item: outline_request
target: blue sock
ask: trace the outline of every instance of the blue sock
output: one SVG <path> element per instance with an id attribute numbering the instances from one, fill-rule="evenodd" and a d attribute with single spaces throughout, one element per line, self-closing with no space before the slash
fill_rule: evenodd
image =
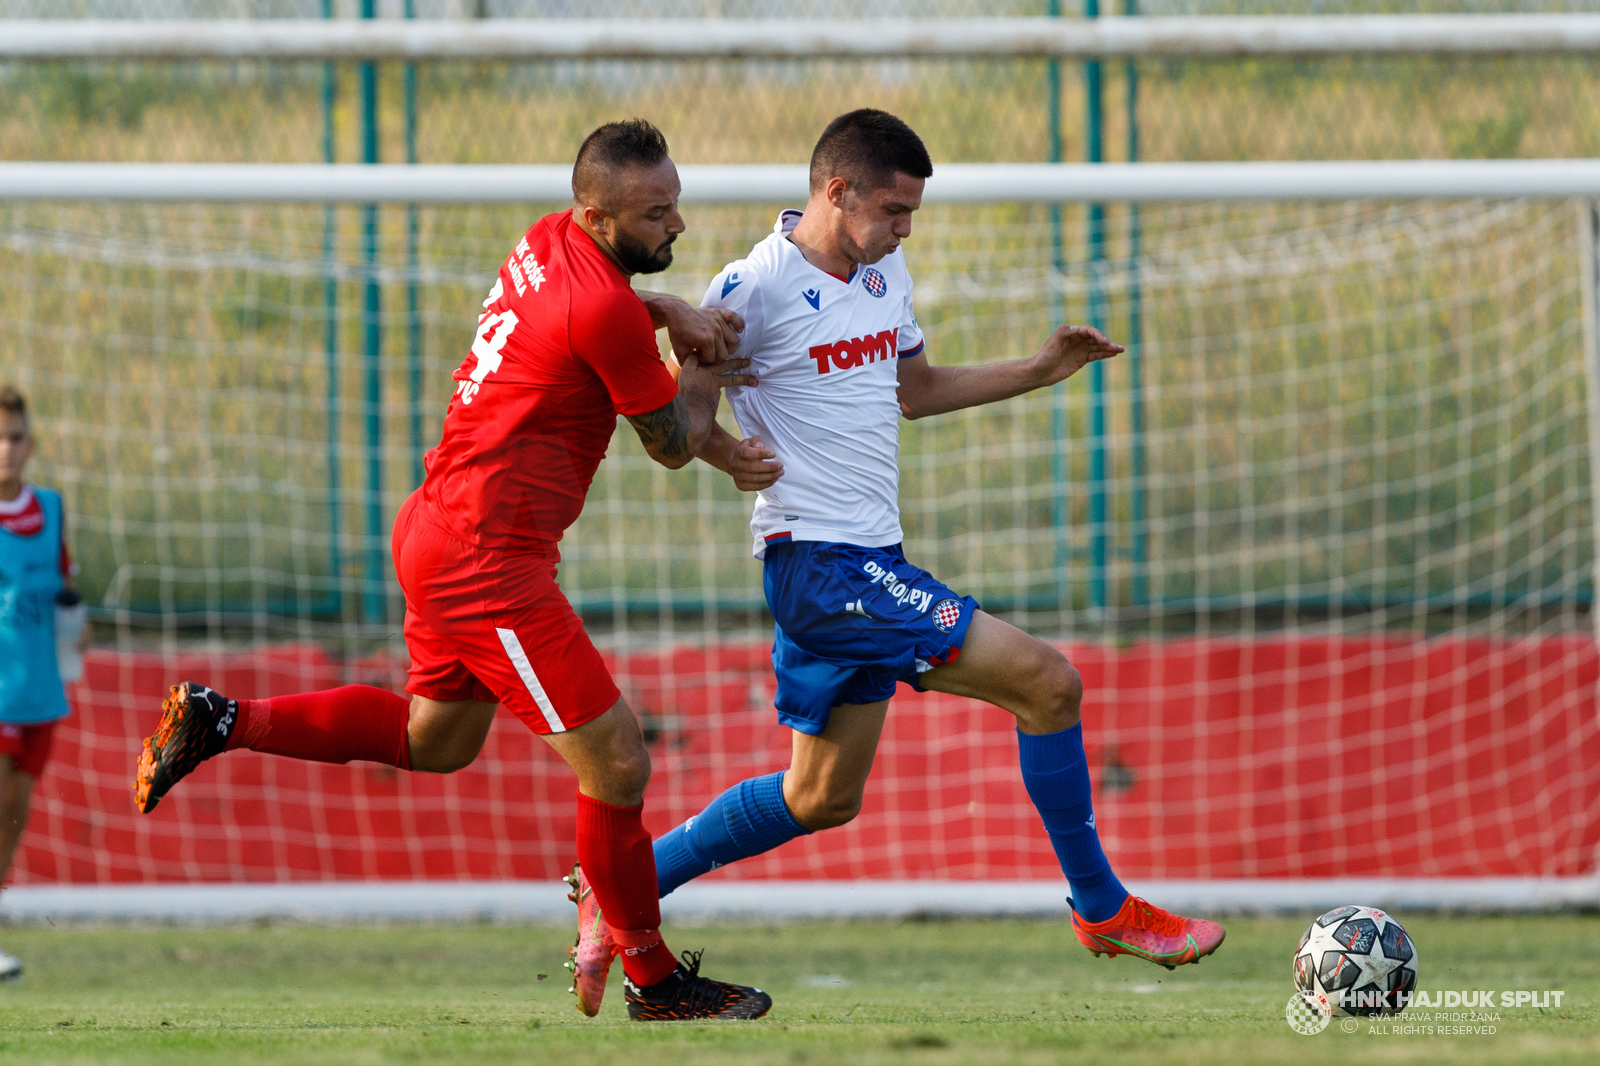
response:
<path id="1" fill-rule="evenodd" d="M 1052 734 L 1030 735 L 1017 731 L 1023 783 L 1041 816 L 1063 872 L 1069 882 L 1074 910 L 1087 922 L 1107 920 L 1117 912 L 1129 893 L 1116 878 L 1102 849 L 1094 825 L 1090 780 L 1081 724 Z"/>
<path id="2" fill-rule="evenodd" d="M 664 897 L 689 880 L 733 861 L 763 853 L 785 842 L 810 833 L 795 821 L 782 796 L 783 771 L 742 781 L 716 798 L 698 815 L 657 838 L 654 843 L 659 895 Z"/>

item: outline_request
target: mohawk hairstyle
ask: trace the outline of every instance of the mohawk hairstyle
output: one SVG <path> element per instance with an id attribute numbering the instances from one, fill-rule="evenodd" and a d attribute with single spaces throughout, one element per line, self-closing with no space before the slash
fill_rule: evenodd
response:
<path id="1" fill-rule="evenodd" d="M 668 144 L 662 132 L 644 119 L 631 119 L 601 125 L 587 137 L 580 148 L 573 168 L 572 187 L 575 200 L 609 210 L 614 183 L 612 179 L 618 170 L 629 166 L 654 167 L 668 157 Z"/>
<path id="2" fill-rule="evenodd" d="M 0 385 L 0 412 L 13 415 L 27 417 L 27 406 L 24 396 L 12 385 Z"/>
<path id="3" fill-rule="evenodd" d="M 843 177 L 860 191 L 869 191 L 892 184 L 896 172 L 923 179 L 930 177 L 933 170 L 930 157 L 920 137 L 902 120 L 884 111 L 864 107 L 837 117 L 824 130 L 813 152 L 809 175 L 811 192 L 819 191 L 834 177 Z"/>

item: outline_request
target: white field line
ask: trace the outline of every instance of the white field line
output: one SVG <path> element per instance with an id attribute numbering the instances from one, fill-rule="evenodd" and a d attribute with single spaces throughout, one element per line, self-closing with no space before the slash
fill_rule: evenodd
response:
<path id="1" fill-rule="evenodd" d="M 17 886 L 0 898 L 0 917 L 12 922 L 135 921 L 227 922 L 266 918 L 318 921 L 377 920 L 490 920 L 565 923 L 575 915 L 560 882 L 432 882 L 65 886 Z M 706 882 L 686 886 L 661 901 L 667 922 L 751 919 L 904 918 L 918 915 L 1067 917 L 1066 884 L 1052 881 L 959 881 L 755 882 Z M 1600 881 L 1593 878 L 1482 878 L 1374 879 L 1167 880 L 1130 882 L 1130 890 L 1168 908 L 1187 913 L 1318 913 L 1349 902 L 1395 910 L 1542 911 L 1600 906 Z"/>

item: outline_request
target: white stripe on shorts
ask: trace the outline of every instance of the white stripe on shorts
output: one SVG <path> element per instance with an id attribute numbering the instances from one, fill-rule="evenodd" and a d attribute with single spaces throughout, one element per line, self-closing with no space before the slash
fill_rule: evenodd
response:
<path id="1" fill-rule="evenodd" d="M 526 688 L 541 710 L 552 733 L 564 732 L 566 728 L 561 721 L 544 687 L 534 671 L 514 630 L 496 627 L 496 631 L 508 656 L 515 667 Z"/>

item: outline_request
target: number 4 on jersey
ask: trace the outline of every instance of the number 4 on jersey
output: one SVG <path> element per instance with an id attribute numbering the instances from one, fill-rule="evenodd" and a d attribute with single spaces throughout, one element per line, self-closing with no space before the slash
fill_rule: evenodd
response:
<path id="1" fill-rule="evenodd" d="M 487 313 L 481 318 L 471 350 L 477 361 L 469 380 L 459 382 L 456 391 L 465 404 L 470 404 L 478 393 L 487 375 L 498 371 L 503 360 L 502 351 L 519 320 L 514 311 L 507 310 L 500 313 Z"/>

